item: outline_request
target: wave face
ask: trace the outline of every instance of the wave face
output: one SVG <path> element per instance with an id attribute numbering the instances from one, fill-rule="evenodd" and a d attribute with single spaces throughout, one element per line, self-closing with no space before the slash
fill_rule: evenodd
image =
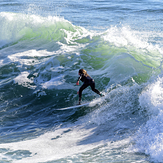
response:
<path id="1" fill-rule="evenodd" d="M 162 32 L 158 31 L 147 31 L 134 29 L 127 25 L 111 26 L 104 30 L 90 30 L 80 26 L 76 25 L 60 16 L 42 16 L 33 14 L 6 12 L 1 12 L 0 15 L 0 113 L 0 151 L 1 161 L 16 162 L 68 162 L 108 162 L 112 160 L 124 162 L 162 162 L 163 156 L 162 140 L 163 126 L 162 114 L 163 108 L 162 103 L 163 95 L 162 56 Z M 81 68 L 86 69 L 89 75 L 93 77 L 96 83 L 96 88 L 100 90 L 106 96 L 102 99 L 88 88 L 83 91 L 82 103 L 92 101 L 94 105 L 81 107 L 80 109 L 62 110 L 56 110 L 62 108 L 78 104 L 78 97 L 77 92 L 79 88 L 76 84 L 78 76 L 78 70 Z M 143 12 L 150 12 L 145 10 Z"/>

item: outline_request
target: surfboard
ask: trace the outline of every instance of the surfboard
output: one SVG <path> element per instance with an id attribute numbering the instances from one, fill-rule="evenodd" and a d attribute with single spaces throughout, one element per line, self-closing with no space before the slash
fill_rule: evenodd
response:
<path id="1" fill-rule="evenodd" d="M 91 102 L 87 102 L 89 103 L 86 103 L 79 105 L 72 106 L 63 108 L 55 109 L 58 110 L 66 110 L 70 109 L 79 108 L 84 106 L 88 106 Z"/>
<path id="2" fill-rule="evenodd" d="M 92 100 L 94 101 L 89 102 L 79 105 L 72 106 L 63 108 L 55 109 L 58 110 L 65 110 L 79 108 L 85 106 L 93 107 L 98 104 L 100 104 L 105 100 L 106 96 L 102 96 L 104 97 L 99 97 L 99 98 Z"/>

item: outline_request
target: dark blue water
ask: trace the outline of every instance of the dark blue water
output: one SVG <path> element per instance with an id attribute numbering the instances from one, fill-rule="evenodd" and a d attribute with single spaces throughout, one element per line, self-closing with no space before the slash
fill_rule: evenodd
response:
<path id="1" fill-rule="evenodd" d="M 67 1 L 35 1 L 4 0 L 0 2 L 0 115 L 0 162 L 7 162 L 22 163 L 29 162 L 33 163 L 44 162 L 48 163 L 57 162 L 140 162 L 144 163 L 151 162 L 163 162 L 163 122 L 162 118 L 163 110 L 163 78 L 162 74 L 163 34 L 163 23 L 162 14 L 163 2 L 158 0 L 154 1 L 150 0 L 134 1 L 121 0 L 111 1 L 98 0 L 92 1 L 87 0 L 81 1 L 65 0 Z M 76 87 L 76 83 L 78 76 L 78 70 L 81 68 L 86 69 L 89 75 L 93 77 L 96 84 L 96 88 L 106 96 L 101 98 L 88 88 L 83 91 L 82 103 L 91 102 L 90 105 L 67 110 L 57 110 L 78 104 L 78 97 L 77 92 L 82 84 Z"/>

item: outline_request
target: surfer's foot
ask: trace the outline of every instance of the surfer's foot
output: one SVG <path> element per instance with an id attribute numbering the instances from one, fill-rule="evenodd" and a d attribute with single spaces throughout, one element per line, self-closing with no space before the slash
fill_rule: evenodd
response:
<path id="1" fill-rule="evenodd" d="M 81 102 L 79 101 L 78 105 L 81 105 Z"/>
<path id="2" fill-rule="evenodd" d="M 99 95 L 102 97 L 105 95 L 101 94 Z"/>

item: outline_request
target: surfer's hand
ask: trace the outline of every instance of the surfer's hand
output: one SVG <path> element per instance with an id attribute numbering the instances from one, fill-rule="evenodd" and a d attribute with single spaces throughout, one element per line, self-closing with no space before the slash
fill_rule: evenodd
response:
<path id="1" fill-rule="evenodd" d="M 77 81 L 76 85 L 79 85 L 79 81 Z"/>
<path id="2" fill-rule="evenodd" d="M 79 94 L 79 91 L 76 93 Z"/>

